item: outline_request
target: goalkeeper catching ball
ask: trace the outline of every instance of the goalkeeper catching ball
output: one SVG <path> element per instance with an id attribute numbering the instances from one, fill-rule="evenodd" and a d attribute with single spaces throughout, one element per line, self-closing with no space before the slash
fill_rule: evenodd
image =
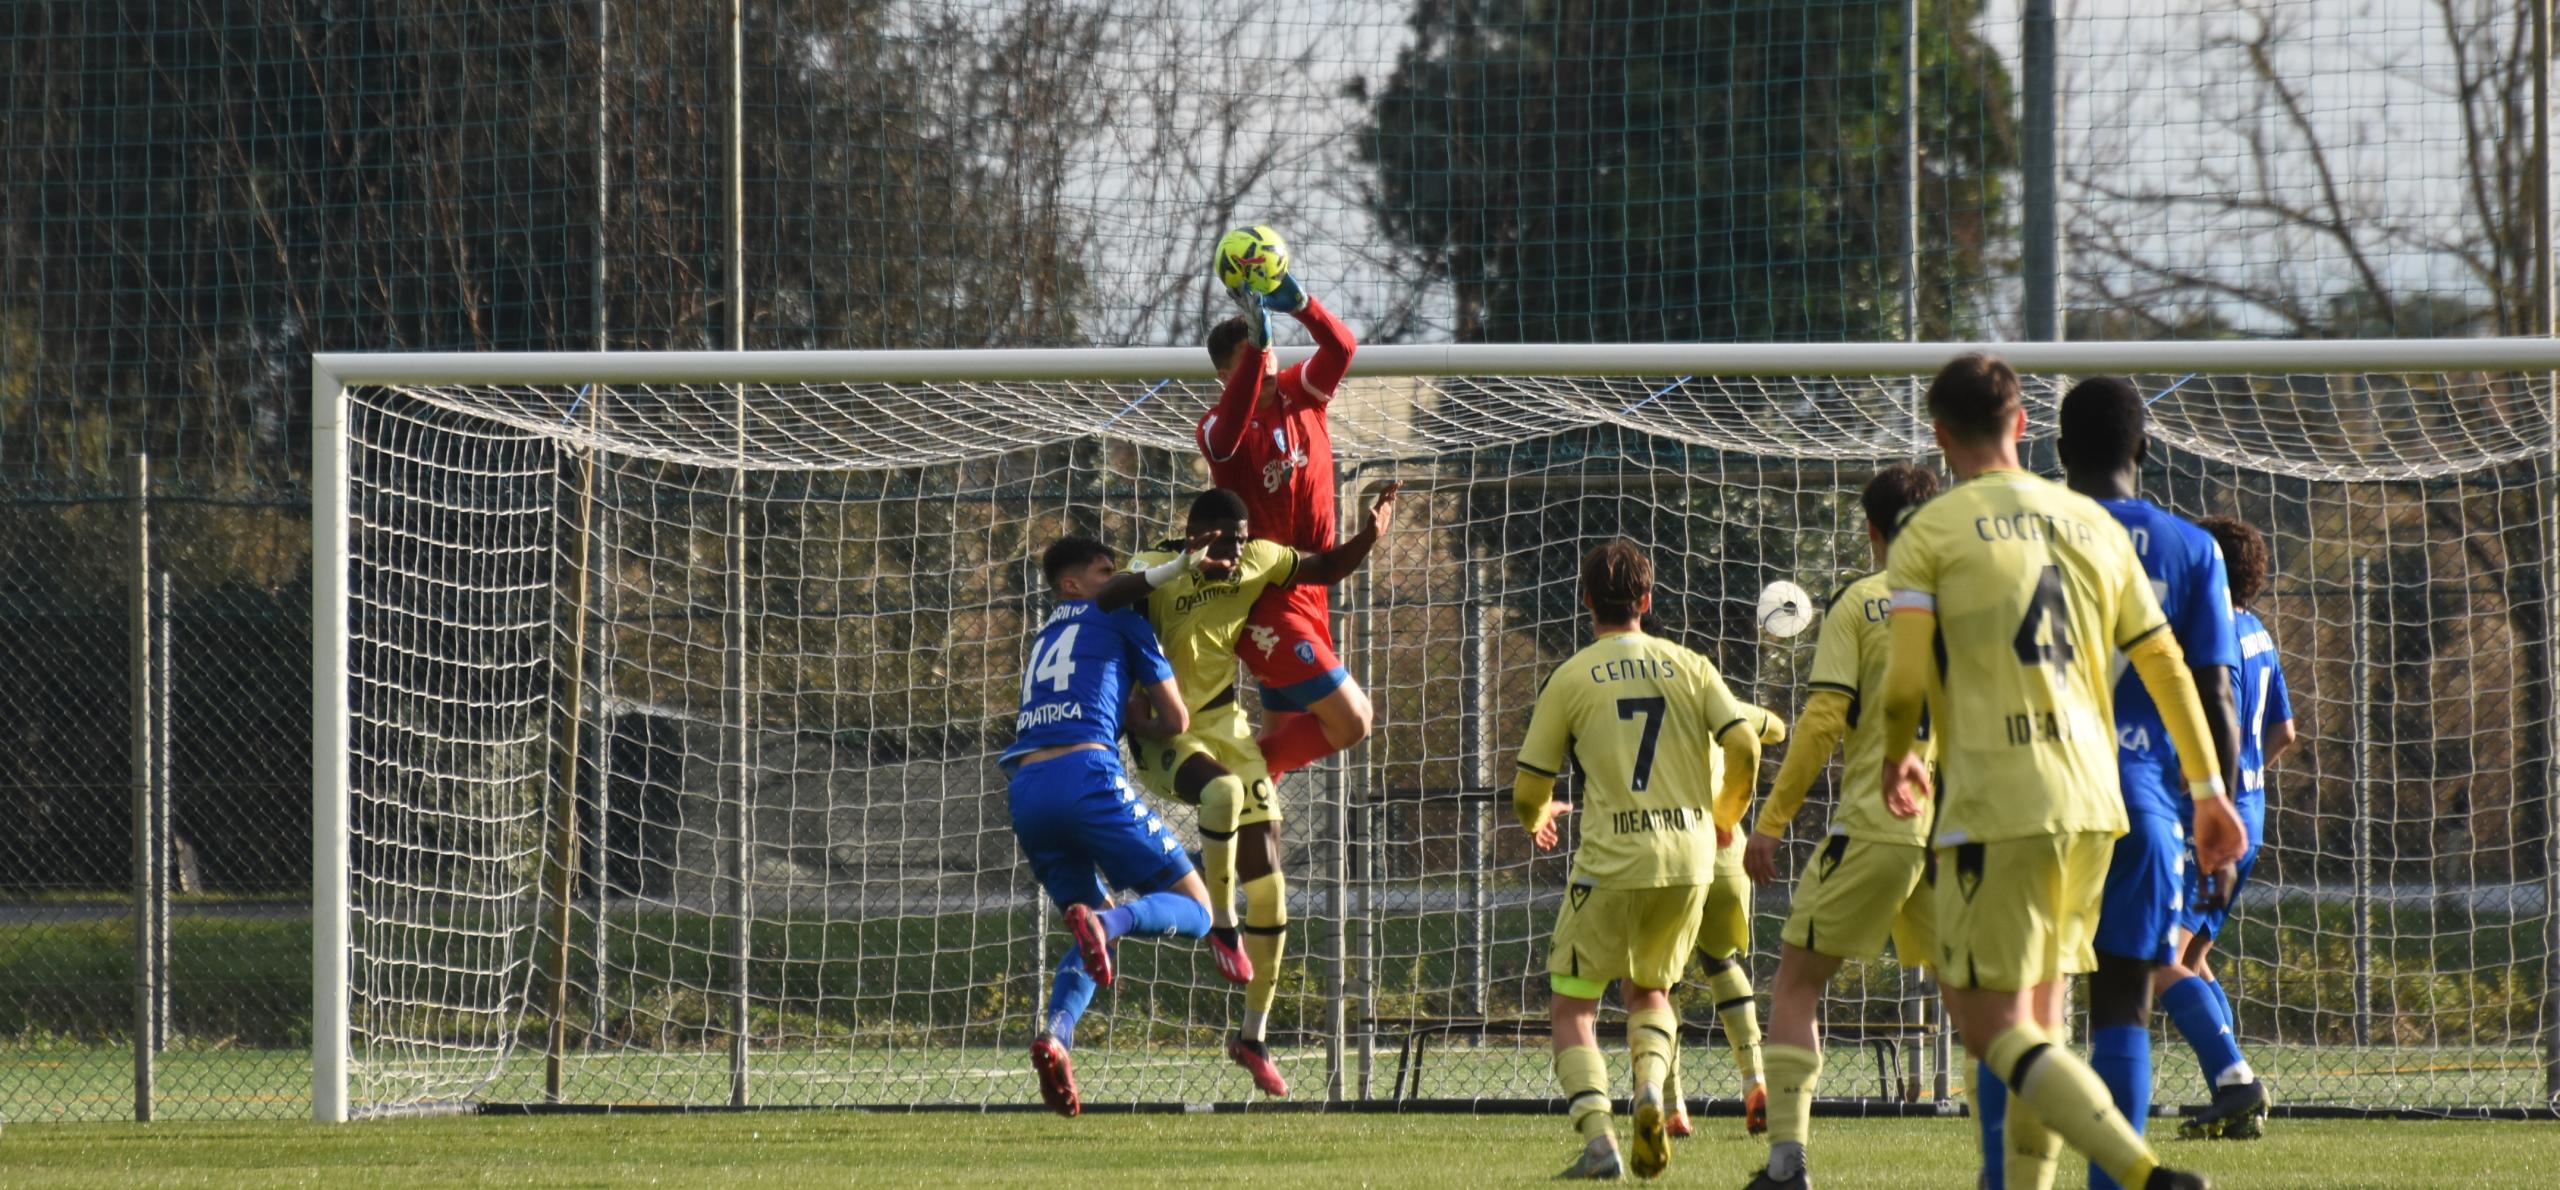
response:
<path id="1" fill-rule="evenodd" d="M 1274 277 L 1264 268 L 1245 269 L 1227 291 L 1241 311 L 1212 329 L 1205 344 L 1222 383 L 1221 399 L 1198 422 L 1197 439 L 1215 485 L 1242 495 L 1257 536 L 1311 554 L 1334 548 L 1337 533 L 1336 478 L 1327 410 L 1357 348 L 1354 334 L 1306 290 L 1287 266 L 1286 249 L 1268 229 L 1256 228 L 1270 260 L 1283 270 Z M 1359 742 L 1372 728 L 1372 704 L 1340 663 L 1329 628 L 1329 589 L 1317 584 L 1267 591 L 1250 614 L 1240 653 L 1260 686 L 1266 725 L 1257 742 L 1275 779 Z M 1317 346 L 1313 357 L 1283 370 L 1271 348 L 1270 313 L 1289 313 L 1308 331 Z"/>

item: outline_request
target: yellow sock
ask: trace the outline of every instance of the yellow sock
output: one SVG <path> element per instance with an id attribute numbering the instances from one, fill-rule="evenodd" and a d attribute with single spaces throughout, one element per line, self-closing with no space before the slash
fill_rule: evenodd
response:
<path id="1" fill-rule="evenodd" d="M 2061 1139 L 2046 1127 L 2032 1108 L 2013 1095 L 2007 1108 L 2003 1190 L 2050 1190 L 2054 1180 Z"/>
<path id="2" fill-rule="evenodd" d="M 1232 928 L 1237 924 L 1234 906 L 1238 847 L 1236 837 L 1236 821 L 1241 812 L 1244 790 L 1242 782 L 1231 774 L 1207 782 L 1200 794 L 1199 826 L 1202 842 L 1200 873 L 1208 894 L 1213 927 Z"/>
<path id="3" fill-rule="evenodd" d="M 1769 1135 L 1772 1144 L 1793 1143 L 1801 1146 L 1809 1136 L 1810 1107 L 1822 1065 L 1820 1052 L 1782 1043 L 1766 1046 L 1765 1056 L 1768 1079 L 1768 1105 Z"/>
<path id="4" fill-rule="evenodd" d="M 1246 883 L 1244 890 L 1246 904 L 1242 937 L 1244 947 L 1254 966 L 1254 974 L 1245 991 L 1244 1036 L 1250 1040 L 1264 1040 L 1269 1013 L 1276 1001 L 1282 954 L 1285 949 L 1287 916 L 1284 878 L 1276 871 Z"/>
<path id="5" fill-rule="evenodd" d="M 1614 1136 L 1605 1060 L 1598 1047 L 1576 1046 L 1556 1051 L 1554 1058 L 1554 1071 L 1560 1087 L 1567 1098 L 1573 1128 L 1587 1141 L 1603 1136 Z"/>
<path id="6" fill-rule="evenodd" d="M 1745 1086 L 1764 1080 L 1761 1035 L 1752 988 L 1741 960 L 1737 957 L 1708 978 L 1707 984 Z"/>
<path id="7" fill-rule="evenodd" d="M 2124 1186 L 2140 1187 L 2158 1163 L 2152 1149 L 2115 1108 L 2106 1086 L 2082 1060 L 2065 1047 L 2050 1044 L 2045 1034 L 2033 1024 L 2021 1024 L 1993 1041 L 1987 1052 L 1992 1069 L 2006 1080 L 2011 1092 L 2008 1126 L 2012 1154 L 2019 1152 L 2021 1103 L 2031 1108 L 2035 1117 Z"/>
<path id="8" fill-rule="evenodd" d="M 1650 1086 L 1661 1087 L 1670 1071 L 1677 1046 L 1678 1017 L 1668 1006 L 1631 1011 L 1628 1018 L 1628 1034 L 1634 1083 L 1638 1089 Z"/>
<path id="9" fill-rule="evenodd" d="M 1669 1068 L 1665 1075 L 1663 1095 L 1666 1110 L 1676 1113 L 1685 1111 L 1684 1090 L 1682 1086 L 1682 1071 L 1683 1063 L 1676 1028 L 1670 1054 Z"/>

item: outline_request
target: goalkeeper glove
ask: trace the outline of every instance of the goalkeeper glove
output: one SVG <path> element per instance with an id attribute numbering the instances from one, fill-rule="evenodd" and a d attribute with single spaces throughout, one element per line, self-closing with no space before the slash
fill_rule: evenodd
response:
<path id="1" fill-rule="evenodd" d="M 1248 288 L 1239 286 L 1228 289 L 1229 295 L 1239 308 L 1247 330 L 1249 341 L 1256 350 L 1269 350 L 1271 334 L 1267 312 Z"/>
<path id="2" fill-rule="evenodd" d="M 1259 296 L 1259 305 L 1265 309 L 1294 315 L 1306 309 L 1310 299 L 1292 274 L 1284 273 L 1278 285 L 1270 293 Z"/>

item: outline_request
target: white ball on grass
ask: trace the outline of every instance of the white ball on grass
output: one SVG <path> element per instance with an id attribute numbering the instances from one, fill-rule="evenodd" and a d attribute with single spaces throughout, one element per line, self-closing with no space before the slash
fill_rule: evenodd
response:
<path id="1" fill-rule="evenodd" d="M 1780 580 L 1767 585 L 1760 594 L 1757 606 L 1758 622 L 1763 632 L 1772 638 L 1782 640 L 1796 636 L 1812 623 L 1815 611 L 1812 599 L 1802 587 L 1792 581 Z"/>

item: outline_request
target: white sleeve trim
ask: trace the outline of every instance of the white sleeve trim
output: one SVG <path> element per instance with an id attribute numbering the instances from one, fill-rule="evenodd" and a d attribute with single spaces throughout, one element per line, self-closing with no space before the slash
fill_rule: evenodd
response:
<path id="1" fill-rule="evenodd" d="M 1896 589 L 1891 592 L 1890 609 L 1895 612 L 1908 611 L 1935 612 L 1936 604 L 1934 595 L 1928 592 L 1908 589 Z"/>

